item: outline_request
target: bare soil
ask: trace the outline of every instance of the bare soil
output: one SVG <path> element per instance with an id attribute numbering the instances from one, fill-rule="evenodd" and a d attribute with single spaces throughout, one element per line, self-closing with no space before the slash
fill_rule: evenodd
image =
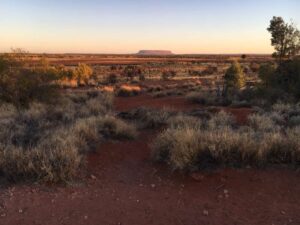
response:
<path id="1" fill-rule="evenodd" d="M 212 171 L 201 172 L 188 175 L 170 171 L 167 166 L 151 163 L 150 158 L 150 151 L 149 144 L 158 131 L 143 131 L 136 140 L 121 142 L 109 142 L 101 144 L 96 152 L 88 155 L 87 160 L 86 172 L 81 179 L 66 187 L 22 184 L 0 187 L 0 225 L 32 225 L 36 224 L 47 225 L 65 224 L 72 225 L 82 224 L 133 225 L 163 225 L 170 224 L 175 225 L 224 224 L 233 225 L 300 224 L 300 172 L 289 168 L 281 168 L 256 169 L 252 168 L 240 169 L 220 169 Z M 197 106 L 188 104 L 184 99 L 172 97 L 151 100 L 144 96 L 129 98 L 117 98 L 116 108 L 123 111 L 138 106 L 145 105 L 153 107 L 171 106 L 178 109 L 184 109 Z M 230 109 L 237 116 L 241 114 L 240 118 L 242 122 L 249 113 L 245 113 L 245 109 Z"/>

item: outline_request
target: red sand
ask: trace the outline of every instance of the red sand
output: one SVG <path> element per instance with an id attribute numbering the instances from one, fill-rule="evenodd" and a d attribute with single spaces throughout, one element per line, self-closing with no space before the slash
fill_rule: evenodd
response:
<path id="1" fill-rule="evenodd" d="M 130 97 L 116 97 L 115 102 L 115 109 L 118 111 L 127 111 L 136 108 L 146 106 L 144 107 L 149 107 L 157 109 L 163 108 L 164 107 L 176 110 L 189 110 L 197 108 L 199 108 L 200 107 L 194 104 L 191 104 L 183 99 L 182 97 L 173 97 L 175 96 L 160 98 L 153 98 L 152 96 L 148 95 L 138 95 L 140 96 Z"/>
<path id="2" fill-rule="evenodd" d="M 252 169 L 220 169 L 216 171 L 196 173 L 190 176 L 171 172 L 166 166 L 154 164 L 150 161 L 150 150 L 148 145 L 155 136 L 155 131 L 143 131 L 136 140 L 132 141 L 110 143 L 102 143 L 97 152 L 88 156 L 87 174 L 83 179 L 69 187 L 48 187 L 41 185 L 19 185 L 0 189 L 0 225 L 55 225 L 59 224 L 70 225 L 94 225 L 98 224 L 113 225 L 198 225 L 202 224 L 219 225 L 233 225 L 300 224 L 300 172 L 284 168 L 260 170 Z M 120 102 L 127 101 L 134 105 L 128 97 Z M 159 103 L 152 103 L 148 103 L 154 106 Z M 166 99 L 154 100 L 157 101 L 165 101 Z M 117 108 L 121 106 L 118 102 Z M 180 105 L 185 103 L 175 103 Z"/>
<path id="3" fill-rule="evenodd" d="M 193 104 L 184 99 L 184 97 L 178 97 L 174 96 L 161 98 L 154 98 L 150 95 L 140 95 L 133 97 L 116 97 L 115 102 L 115 109 L 118 111 L 127 111 L 136 108 L 145 106 L 157 109 L 160 109 L 164 107 L 175 110 L 187 111 L 197 109 L 203 108 L 204 107 L 198 104 Z M 238 123 L 242 124 L 246 123 L 248 115 L 252 112 L 252 108 L 239 108 L 221 107 L 217 107 L 218 110 L 223 110 L 234 115 Z"/>

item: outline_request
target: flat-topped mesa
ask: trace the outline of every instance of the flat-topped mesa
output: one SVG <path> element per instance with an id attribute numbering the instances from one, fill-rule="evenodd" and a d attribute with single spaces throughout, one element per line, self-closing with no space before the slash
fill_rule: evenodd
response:
<path id="1" fill-rule="evenodd" d="M 174 55 L 171 51 L 167 50 L 141 50 L 136 54 L 139 55 Z"/>

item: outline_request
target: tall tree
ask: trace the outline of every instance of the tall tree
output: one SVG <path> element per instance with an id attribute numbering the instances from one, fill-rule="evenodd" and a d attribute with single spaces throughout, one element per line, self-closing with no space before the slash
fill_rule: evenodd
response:
<path id="1" fill-rule="evenodd" d="M 290 58 L 300 53 L 300 32 L 295 26 L 293 23 L 289 24 L 284 21 L 282 17 L 273 17 L 271 21 L 270 20 L 270 25 L 267 29 L 271 34 L 271 42 L 272 46 L 274 46 L 276 52 L 272 54 L 274 55 L 273 56 L 277 58 L 281 64 L 283 59 L 288 58 Z"/>

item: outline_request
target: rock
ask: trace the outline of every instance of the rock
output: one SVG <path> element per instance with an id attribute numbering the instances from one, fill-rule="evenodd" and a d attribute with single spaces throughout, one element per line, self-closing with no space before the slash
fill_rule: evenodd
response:
<path id="1" fill-rule="evenodd" d="M 204 216 L 208 216 L 209 214 L 208 210 L 203 210 L 203 214 Z"/>
<path id="2" fill-rule="evenodd" d="M 20 213 L 23 213 L 23 210 L 21 209 L 20 208 L 18 212 Z"/>
<path id="3" fill-rule="evenodd" d="M 94 175 L 92 175 L 89 177 L 93 180 L 96 180 L 98 178 Z"/>
<path id="4" fill-rule="evenodd" d="M 87 220 L 88 218 L 87 214 L 86 216 L 85 214 L 84 219 Z"/>
<path id="5" fill-rule="evenodd" d="M 229 193 L 230 192 L 226 189 L 224 189 L 224 193 L 225 195 Z"/>
<path id="6" fill-rule="evenodd" d="M 155 184 L 151 184 L 151 187 L 154 188 L 157 186 Z"/>

